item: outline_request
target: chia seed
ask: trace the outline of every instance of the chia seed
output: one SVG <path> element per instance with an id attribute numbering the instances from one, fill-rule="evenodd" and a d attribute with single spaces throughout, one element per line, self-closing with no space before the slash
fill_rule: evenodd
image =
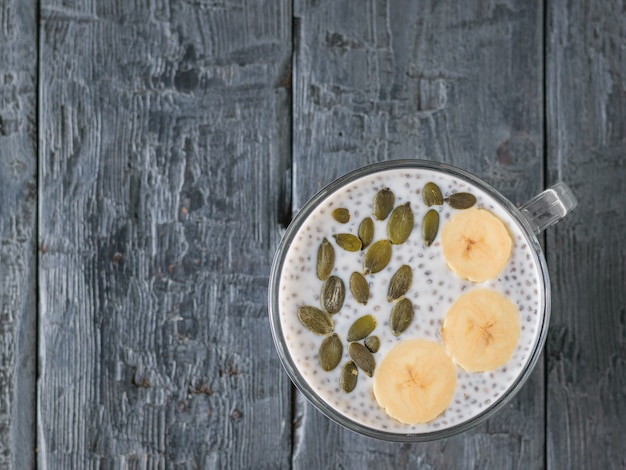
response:
<path id="1" fill-rule="evenodd" d="M 303 223 L 285 257 L 279 291 L 279 312 L 282 330 L 294 332 L 284 339 L 289 353 L 310 388 L 340 413 L 367 427 L 399 433 L 416 433 L 448 428 L 473 418 L 493 405 L 511 386 L 527 366 L 541 330 L 545 300 L 543 294 L 540 268 L 532 247 L 520 227 L 492 197 L 483 191 L 453 176 L 431 170 L 419 169 L 385 171 L 360 178 L 327 197 Z M 319 293 L 322 282 L 317 278 L 315 262 L 319 245 L 325 236 L 335 247 L 336 259 L 333 274 L 341 277 L 347 285 L 350 274 L 355 271 L 362 272 L 364 251 L 349 253 L 338 246 L 331 234 L 338 231 L 356 234 L 363 218 L 369 216 L 374 195 L 381 187 L 389 187 L 396 195 L 396 207 L 402 201 L 410 201 L 414 213 L 415 225 L 409 239 L 401 245 L 394 245 L 392 259 L 385 270 L 366 277 L 370 286 L 370 299 L 365 306 L 356 302 L 348 290 L 342 310 L 333 316 L 335 331 L 344 342 L 349 328 L 356 319 L 367 314 L 375 315 L 378 324 L 373 333 L 380 338 L 380 349 L 374 356 L 378 364 L 397 342 L 415 338 L 424 338 L 441 343 L 440 328 L 448 310 L 462 293 L 479 287 L 497 290 L 515 303 L 521 312 L 534 312 L 520 316 L 522 328 L 517 348 L 508 364 L 493 372 L 469 373 L 457 366 L 457 388 L 452 402 L 462 406 L 451 406 L 432 422 L 416 425 L 403 424 L 388 416 L 375 400 L 371 392 L 373 380 L 360 371 L 356 387 L 352 393 L 345 393 L 337 387 L 342 366 L 326 373 L 319 367 L 317 354 L 322 338 L 301 327 L 296 314 L 298 307 L 305 305 L 319 306 Z M 425 246 L 421 236 L 421 222 L 428 209 L 422 200 L 420 192 L 424 181 L 433 181 L 440 187 L 445 198 L 463 187 L 477 197 L 477 207 L 488 208 L 506 224 L 514 242 L 512 255 L 504 269 L 496 279 L 477 284 L 459 278 L 448 268 L 440 246 L 441 226 L 435 243 L 429 247 Z M 390 276 L 405 262 L 412 267 L 414 281 L 406 296 L 414 299 L 415 316 L 412 327 L 396 338 L 392 333 L 388 321 L 392 306 L 386 298 Z M 350 217 L 349 223 L 340 224 L 330 216 L 331 207 L 346 207 L 354 216 L 362 203 L 361 217 Z M 375 226 L 374 242 L 386 237 L 387 220 L 381 221 L 372 218 Z M 442 224 L 458 211 L 445 204 L 439 207 Z M 438 295 L 427 285 L 446 286 L 445 296 Z M 340 365 L 349 360 L 346 346 Z M 312 243 L 305 244 L 302 235 L 306 232 Z M 515 265 L 524 265 L 524 269 L 516 270 Z"/>

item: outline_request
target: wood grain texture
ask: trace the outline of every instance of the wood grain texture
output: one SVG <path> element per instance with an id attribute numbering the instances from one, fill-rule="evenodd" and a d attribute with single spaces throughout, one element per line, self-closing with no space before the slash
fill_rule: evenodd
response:
<path id="1" fill-rule="evenodd" d="M 356 6 L 350 1 L 324 2 L 296 1 L 296 53 L 294 71 L 294 208 L 299 209 L 319 188 L 349 170 L 375 161 L 402 158 L 424 158 L 455 164 L 486 179 L 516 203 L 522 203 L 543 188 L 543 8 L 540 2 L 507 1 L 471 2 L 394 1 L 370 0 Z M 519 395 L 497 415 L 468 434 L 428 444 L 401 445 L 365 439 L 327 420 L 300 396 L 297 401 L 297 430 L 294 443 L 294 468 L 541 468 L 544 463 L 544 391 L 543 366 L 541 362 Z"/>
<path id="2" fill-rule="evenodd" d="M 278 239 L 278 193 L 289 165 L 290 105 L 291 7 L 287 1 L 148 1 L 68 2 L 42 1 L 41 97 L 41 274 L 39 424 L 39 460 L 42 468 L 288 468 L 290 451 L 290 386 L 275 354 L 268 324 L 266 298 L 269 264 Z"/>
<path id="3" fill-rule="evenodd" d="M 19 468 L 33 468 L 35 459 L 36 314 L 36 293 L 37 141 L 36 85 L 37 81 L 37 36 L 34 1 L 9 0 L 0 3 L 0 117 L 0 469 Z"/>
<path id="4" fill-rule="evenodd" d="M 593 468 L 626 469 L 626 372 L 626 245 L 624 238 L 626 215 L 624 208 L 626 189 L 626 6 L 623 1 L 595 1 L 574 0 L 549 2 L 548 19 L 549 30 L 547 60 L 549 179 L 553 182 L 562 180 L 571 186 L 579 201 L 578 209 L 547 233 L 548 262 L 552 277 L 553 313 L 547 347 L 548 366 L 547 371 L 547 446 L 549 468 Z"/>

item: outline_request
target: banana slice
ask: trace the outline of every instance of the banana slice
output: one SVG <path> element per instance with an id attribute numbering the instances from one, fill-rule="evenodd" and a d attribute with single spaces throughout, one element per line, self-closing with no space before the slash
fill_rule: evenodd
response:
<path id="1" fill-rule="evenodd" d="M 508 262 L 512 251 L 513 241 L 504 223 L 489 211 L 484 209 L 468 209 L 458 213 L 443 226 L 441 238 L 443 253 L 450 269 L 462 278 L 475 282 L 481 282 L 497 277 Z"/>
<path id="2" fill-rule="evenodd" d="M 468 372 L 479 372 L 495 370 L 509 361 L 518 343 L 520 334 L 520 316 L 516 305 L 496 291 L 485 289 L 477 289 L 464 294 L 452 305 L 445 318 L 442 328 L 442 338 L 448 350 L 459 365 Z"/>
<path id="3" fill-rule="evenodd" d="M 450 404 L 457 386 L 455 365 L 441 344 L 423 339 L 412 339 L 399 342 L 384 358 L 375 371 L 373 389 L 376 400 L 389 416 L 405 424 L 416 424 L 428 422 L 440 415 Z"/>

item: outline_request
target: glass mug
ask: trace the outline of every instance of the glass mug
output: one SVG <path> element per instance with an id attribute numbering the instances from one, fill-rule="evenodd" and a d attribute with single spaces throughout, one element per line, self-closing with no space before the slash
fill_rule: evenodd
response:
<path id="1" fill-rule="evenodd" d="M 419 160 L 397 160 L 372 164 L 349 173 L 326 186 L 306 203 L 285 232 L 273 261 L 268 294 L 270 323 L 279 358 L 292 381 L 314 406 L 333 421 L 363 435 L 391 441 L 423 441 L 449 437 L 476 426 L 505 405 L 527 380 L 545 344 L 550 314 L 550 284 L 545 259 L 536 235 L 562 218 L 577 205 L 568 186 L 559 182 L 518 208 L 485 182 L 465 171 L 445 164 Z M 483 361 L 480 350 L 471 349 L 476 340 L 499 345 L 488 332 L 461 333 L 459 341 L 470 349 L 460 350 L 452 341 L 452 320 L 447 320 L 460 298 L 469 299 L 476 291 L 494 293 L 516 312 L 517 338 L 499 363 L 486 369 L 468 363 Z M 489 279 L 473 278 L 455 264 L 459 253 L 444 252 L 446 225 L 462 213 L 476 218 L 464 230 L 489 233 L 493 216 L 505 225 L 504 238 L 510 237 L 509 254 L 494 271 L 490 250 L 483 261 Z M 434 352 L 408 367 L 405 352 L 389 355 L 399 344 L 417 345 L 432 347 Z M 499 302 L 488 296 L 484 315 Z M 413 216 L 399 225 L 403 210 Z M 390 284 L 401 285 L 400 292 L 391 294 Z M 440 193 L 434 192 L 426 183 L 435 183 Z M 405 311 L 392 312 L 403 301 Z M 410 388 L 419 382 L 420 391 Z"/>

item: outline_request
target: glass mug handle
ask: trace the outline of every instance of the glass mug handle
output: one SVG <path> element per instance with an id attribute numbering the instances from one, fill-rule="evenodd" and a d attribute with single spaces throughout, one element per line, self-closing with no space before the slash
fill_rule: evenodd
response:
<path id="1" fill-rule="evenodd" d="M 521 206 L 520 210 L 531 226 L 536 236 L 548 227 L 553 225 L 574 209 L 577 204 L 577 200 L 569 187 L 564 182 L 559 182 L 545 190 Z"/>

